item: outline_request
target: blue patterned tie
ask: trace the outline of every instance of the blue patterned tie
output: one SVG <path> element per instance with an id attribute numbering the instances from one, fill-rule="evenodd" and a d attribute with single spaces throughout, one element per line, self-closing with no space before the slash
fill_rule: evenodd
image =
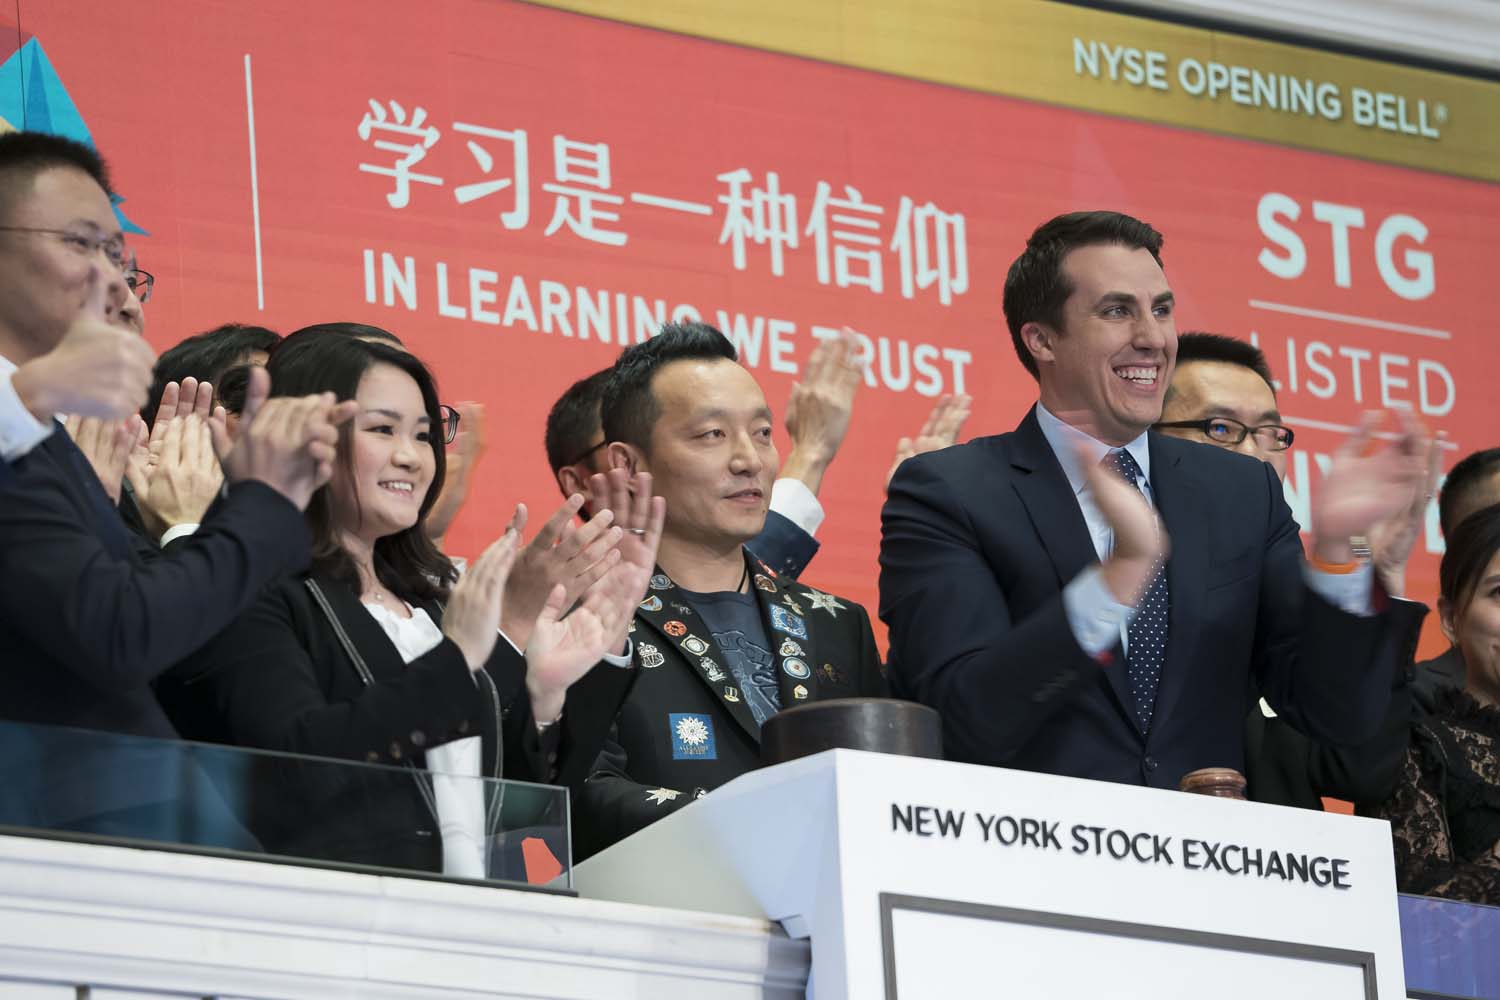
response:
<path id="1" fill-rule="evenodd" d="M 1154 569 L 1151 581 L 1137 605 L 1135 614 L 1128 627 L 1127 674 L 1128 688 L 1134 701 L 1135 719 L 1142 733 L 1149 731 L 1156 696 L 1168 642 L 1169 604 L 1168 585 L 1163 565 L 1159 563 Z M 1138 464 L 1128 451 L 1121 449 L 1107 453 L 1101 464 L 1123 478 L 1139 491 L 1142 474 Z"/>

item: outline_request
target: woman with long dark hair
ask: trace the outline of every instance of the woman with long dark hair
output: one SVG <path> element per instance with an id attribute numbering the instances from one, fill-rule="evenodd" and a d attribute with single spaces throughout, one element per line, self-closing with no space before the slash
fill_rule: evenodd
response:
<path id="1" fill-rule="evenodd" d="M 499 631 L 503 590 L 518 548 L 516 522 L 462 574 L 431 542 L 422 523 L 443 483 L 445 464 L 438 396 L 431 376 L 420 360 L 395 346 L 321 332 L 296 334 L 280 344 L 268 365 L 276 394 L 330 393 L 359 403 L 358 414 L 343 428 L 333 478 L 313 496 L 305 516 L 313 540 L 310 572 L 272 585 L 251 610 L 175 675 L 161 694 L 185 736 L 255 747 L 409 767 L 415 780 L 393 780 L 388 772 L 331 779 L 331 768 L 290 768 L 277 776 L 275 791 L 258 782 L 251 827 L 273 852 L 485 877 L 496 804 L 475 777 L 505 777 L 563 784 L 582 782 L 635 675 L 628 667 L 627 627 L 649 579 L 664 508 L 641 482 L 618 524 L 598 534 L 591 555 L 603 574 L 580 596 L 554 587 L 522 654 Z"/>
<path id="2" fill-rule="evenodd" d="M 1422 684 L 1413 687 L 1418 709 L 1401 778 L 1394 795 L 1373 812 L 1391 822 L 1400 891 L 1500 905 L 1500 508 L 1497 504 L 1468 516 L 1450 533 L 1441 566 L 1439 612 L 1442 629 L 1465 668 L 1462 688 Z"/>

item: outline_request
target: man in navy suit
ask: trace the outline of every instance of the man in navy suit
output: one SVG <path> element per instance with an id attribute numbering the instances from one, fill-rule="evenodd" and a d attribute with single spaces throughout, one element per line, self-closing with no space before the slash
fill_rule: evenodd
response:
<path id="1" fill-rule="evenodd" d="M 1374 415 L 1340 451 L 1311 502 L 1311 560 L 1307 563 L 1274 469 L 1250 457 L 1147 432 L 1160 416 L 1176 353 L 1173 294 L 1161 264 L 1161 236 L 1147 224 L 1113 212 L 1061 215 L 1038 228 L 1006 277 L 1004 307 L 1015 350 L 1039 385 L 1039 400 L 1015 431 L 913 458 L 897 469 L 883 514 L 879 613 L 890 627 L 892 686 L 943 713 L 947 753 L 953 759 L 1170 788 L 1185 772 L 1214 765 L 1243 769 L 1243 726 L 1251 680 L 1277 712 L 1304 733 L 1337 745 L 1372 736 L 1386 709 L 1397 644 L 1369 569 L 1356 561 L 1350 541 L 1405 504 L 1424 474 L 1425 441 L 1409 419 L 1393 443 L 1373 449 Z"/>
<path id="2" fill-rule="evenodd" d="M 253 382 L 253 412 L 232 445 L 221 423 L 214 431 L 229 485 L 197 535 L 167 555 L 131 537 L 87 460 L 54 420 L 34 421 L 24 453 L 7 454 L 11 477 L 0 491 L 0 645 L 6 660 L 0 676 L 0 718 L 19 722 L 79 726 L 145 736 L 175 736 L 150 691 L 149 681 L 226 626 L 272 578 L 306 564 L 309 543 L 300 510 L 330 471 L 338 422 L 352 411 L 324 397 L 265 401 L 268 386 L 263 374 Z M 111 203 L 104 164 L 92 149 L 55 136 L 17 131 L 0 137 L 0 366 L 16 369 L 10 384 L 22 400 L 33 395 L 25 373 L 78 337 L 104 338 L 109 327 L 120 328 L 129 253 Z M 137 406 L 144 391 L 132 381 L 128 402 Z M 66 398 L 41 412 L 71 405 Z"/>

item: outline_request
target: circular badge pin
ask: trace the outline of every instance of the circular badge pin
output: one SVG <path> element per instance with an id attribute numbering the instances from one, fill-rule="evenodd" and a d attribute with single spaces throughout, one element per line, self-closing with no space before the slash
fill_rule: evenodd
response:
<path id="1" fill-rule="evenodd" d="M 802 659 L 795 657 L 789 657 L 783 660 L 782 669 L 790 676 L 797 679 L 807 679 L 812 674 L 809 666 Z"/>
<path id="2" fill-rule="evenodd" d="M 669 577 L 664 574 L 657 574 L 652 576 L 649 582 L 650 588 L 656 590 L 665 590 L 670 589 L 673 585 Z"/>
<path id="3" fill-rule="evenodd" d="M 685 650 L 694 655 L 702 655 L 708 651 L 709 647 L 707 643 L 699 637 L 690 635 L 682 641 L 682 645 Z"/>
<path id="4" fill-rule="evenodd" d="M 668 635 L 675 638 L 679 638 L 687 634 L 687 627 L 681 621 L 673 620 L 666 622 L 663 626 L 663 631 Z"/>

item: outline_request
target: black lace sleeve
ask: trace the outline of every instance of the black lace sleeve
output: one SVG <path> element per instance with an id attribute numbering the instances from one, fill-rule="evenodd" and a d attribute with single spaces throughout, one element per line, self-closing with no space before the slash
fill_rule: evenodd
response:
<path id="1" fill-rule="evenodd" d="M 1490 904 L 1500 904 L 1500 843 L 1500 808 L 1500 762 L 1495 753 L 1500 742 L 1492 724 L 1500 720 L 1490 708 L 1477 712 L 1470 706 L 1455 706 L 1415 727 L 1395 792 L 1374 813 L 1390 821 L 1399 891 Z"/>

